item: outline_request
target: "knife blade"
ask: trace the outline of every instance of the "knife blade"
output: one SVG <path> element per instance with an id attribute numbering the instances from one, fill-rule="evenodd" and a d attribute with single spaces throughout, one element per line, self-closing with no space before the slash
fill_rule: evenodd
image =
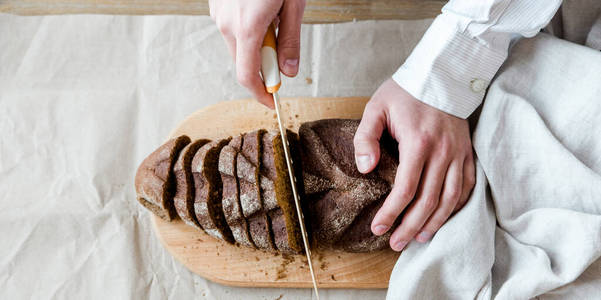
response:
<path id="1" fill-rule="evenodd" d="M 295 205 L 305 252 L 311 275 L 313 286 L 317 299 L 319 300 L 318 288 L 315 273 L 313 267 L 308 239 L 299 197 L 297 189 L 296 178 L 294 174 L 294 169 L 293 162 L 291 158 L 290 150 L 285 128 L 282 121 L 280 101 L 278 91 L 281 85 L 280 74 L 277 57 L 276 42 L 275 27 L 272 23 L 268 29 L 261 48 L 261 59 L 262 57 L 261 71 L 267 92 L 272 94 L 280 133 L 282 141 L 289 178 L 291 185 Z"/>

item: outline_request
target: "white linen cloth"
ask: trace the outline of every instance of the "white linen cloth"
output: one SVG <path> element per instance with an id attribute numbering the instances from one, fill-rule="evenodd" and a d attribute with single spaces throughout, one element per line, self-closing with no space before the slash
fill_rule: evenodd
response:
<path id="1" fill-rule="evenodd" d="M 536 38 L 519 41 L 489 89 L 473 135 L 473 143 L 477 159 L 477 183 L 467 205 L 446 223 L 428 244 L 411 243 L 401 255 L 391 277 L 387 299 L 527 299 L 535 297 L 565 299 L 600 299 L 601 293 L 601 167 L 601 52 L 540 33 Z"/>
<path id="2" fill-rule="evenodd" d="M 451 0 L 443 7 L 442 12 L 434 21 L 422 39 L 409 57 L 393 76 L 394 80 L 410 94 L 424 103 L 460 118 L 467 118 L 481 103 L 488 85 L 506 58 L 511 39 L 517 35 L 531 37 L 537 34 L 554 16 L 562 1 L 556 0 Z"/>

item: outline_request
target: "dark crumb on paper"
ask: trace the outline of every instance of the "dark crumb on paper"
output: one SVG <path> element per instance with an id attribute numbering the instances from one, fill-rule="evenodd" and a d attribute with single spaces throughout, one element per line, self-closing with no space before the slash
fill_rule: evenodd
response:
<path id="1" fill-rule="evenodd" d="M 336 282 L 336 280 L 333 274 L 332 273 L 331 278 L 334 282 L 335 280 Z"/>
<path id="2" fill-rule="evenodd" d="M 312 84 L 313 81 L 312 78 L 308 77 L 305 78 L 307 84 Z"/>
<path id="3" fill-rule="evenodd" d="M 216 253 L 218 257 L 219 255 L 220 257 L 220 253 L 219 252 Z"/>
<path id="4" fill-rule="evenodd" d="M 197 241 L 200 242 L 204 242 L 202 239 L 198 238 Z"/>
<path id="5" fill-rule="evenodd" d="M 255 256 L 255 260 L 258 261 L 260 261 L 260 258 L 257 256 Z"/>
<path id="6" fill-rule="evenodd" d="M 328 263 L 324 261 L 322 263 L 321 261 L 320 269 L 322 270 L 326 270 L 328 266 Z"/>
<path id="7" fill-rule="evenodd" d="M 341 256 L 339 255 L 336 257 L 339 259 L 341 259 Z"/>
<path id="8" fill-rule="evenodd" d="M 264 272 L 264 273 L 267 277 L 268 273 L 268 272 Z"/>
<path id="9" fill-rule="evenodd" d="M 283 294 L 279 295 L 279 297 L 274 300 L 281 300 L 283 298 Z"/>
<path id="10" fill-rule="evenodd" d="M 273 114 L 273 118 L 276 119 L 277 119 L 277 114 Z"/>
<path id="11" fill-rule="evenodd" d="M 297 114 L 295 114 L 295 118 L 299 118 L 299 115 Z"/>

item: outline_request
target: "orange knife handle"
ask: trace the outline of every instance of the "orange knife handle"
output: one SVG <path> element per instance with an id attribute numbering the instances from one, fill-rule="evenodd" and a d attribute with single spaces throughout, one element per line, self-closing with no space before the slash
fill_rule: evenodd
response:
<path id="1" fill-rule="evenodd" d="M 272 24 L 270 24 L 261 47 L 261 71 L 266 89 L 267 92 L 272 94 L 278 91 L 281 85 L 280 73 L 278 63 L 276 44 L 275 26 Z"/>

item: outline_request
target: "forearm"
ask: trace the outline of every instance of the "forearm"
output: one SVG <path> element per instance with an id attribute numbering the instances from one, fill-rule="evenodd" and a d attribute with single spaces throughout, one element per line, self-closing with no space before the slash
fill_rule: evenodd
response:
<path id="1" fill-rule="evenodd" d="M 443 9 L 409 57 L 393 76 L 394 80 L 414 97 L 425 103 L 438 109 L 461 118 L 466 118 L 479 106 L 489 83 L 506 58 L 511 38 L 519 35 L 529 37 L 533 36 L 551 20 L 562 0 L 497 0 L 486 3 L 469 0 L 451 0 Z"/>

